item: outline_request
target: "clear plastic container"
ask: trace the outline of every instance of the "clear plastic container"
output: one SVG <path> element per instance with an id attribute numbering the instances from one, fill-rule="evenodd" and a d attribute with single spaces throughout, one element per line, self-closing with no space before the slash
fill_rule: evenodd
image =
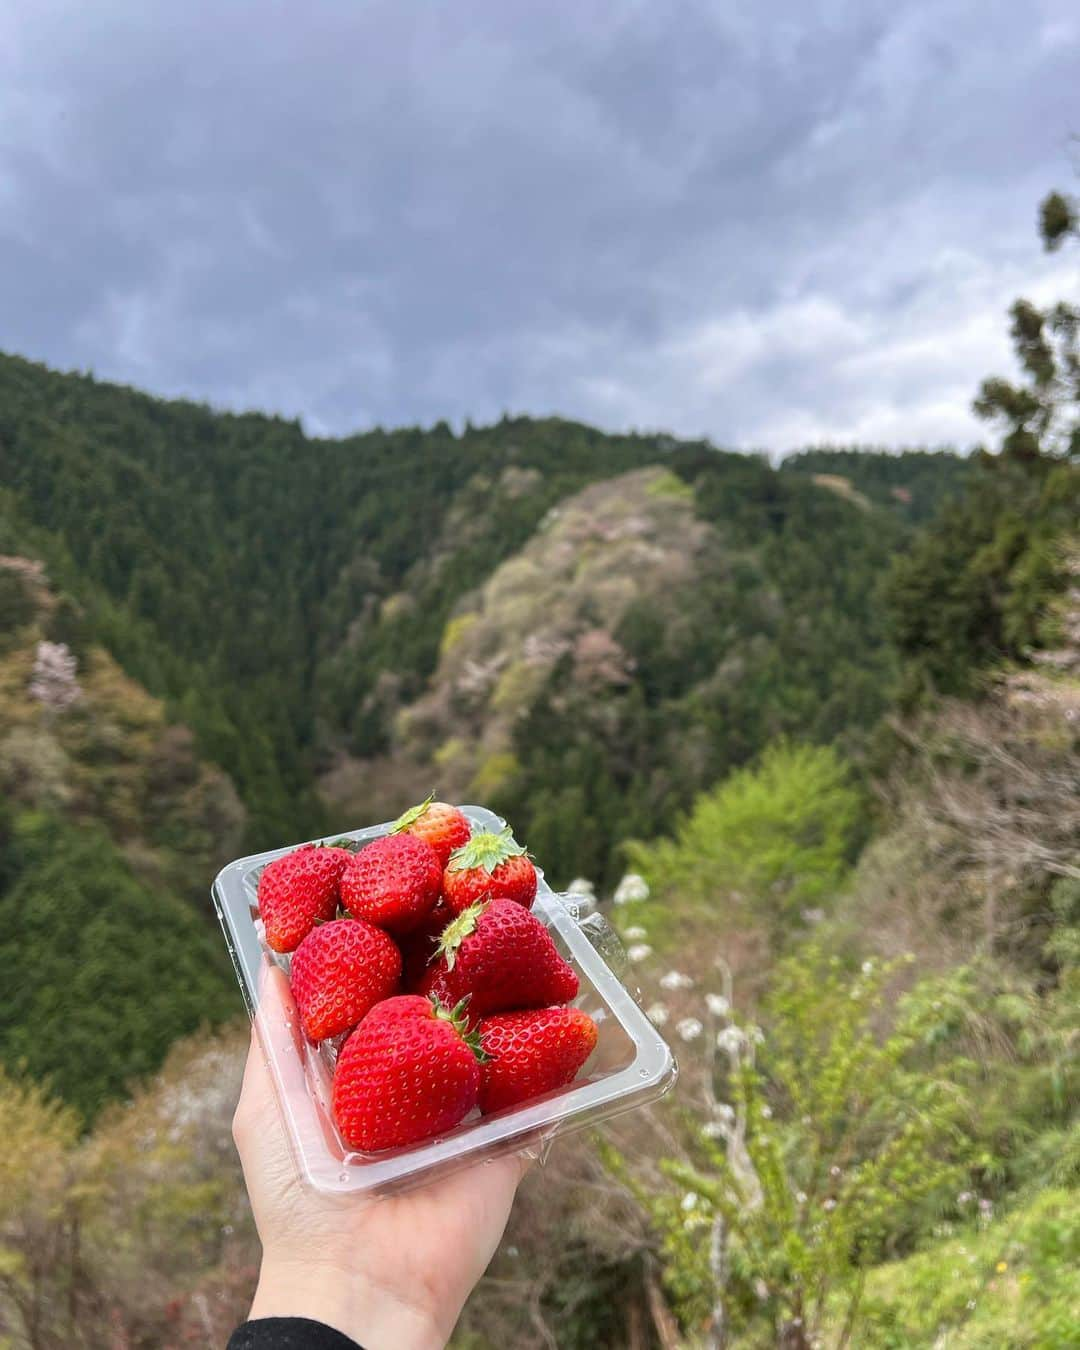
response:
<path id="1" fill-rule="evenodd" d="M 296 1018 L 269 1017 L 260 997 L 275 965 L 287 972 L 289 958 L 272 952 L 263 941 L 256 899 L 258 876 L 265 865 L 298 845 L 234 860 L 218 874 L 211 892 L 241 987 L 269 1064 L 300 1173 L 315 1190 L 332 1193 L 390 1194 L 472 1162 L 526 1149 L 542 1153 L 557 1134 L 582 1127 L 658 1098 L 675 1082 L 676 1066 L 672 1053 L 600 952 L 611 959 L 619 944 L 597 914 L 578 922 L 574 896 L 559 897 L 546 885 L 541 871 L 533 912 L 547 925 L 562 955 L 574 965 L 581 983 L 576 1003 L 596 1021 L 599 1033 L 597 1047 L 575 1082 L 559 1091 L 485 1118 L 475 1112 L 450 1133 L 404 1148 L 373 1153 L 350 1150 L 337 1132 L 329 1107 L 336 1044 L 313 1047 L 302 1037 Z M 474 829 L 501 830 L 506 822 L 484 807 L 462 806 Z M 367 841 L 387 832 L 390 822 L 327 838 Z"/>

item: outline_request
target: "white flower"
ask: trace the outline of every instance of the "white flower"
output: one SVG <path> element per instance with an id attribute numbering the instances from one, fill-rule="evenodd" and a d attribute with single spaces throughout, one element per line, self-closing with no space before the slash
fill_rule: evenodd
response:
<path id="1" fill-rule="evenodd" d="M 715 1113 L 720 1120 L 726 1124 L 730 1124 L 734 1122 L 735 1116 L 735 1112 L 733 1107 L 726 1103 L 718 1103 L 715 1108 Z"/>
<path id="2" fill-rule="evenodd" d="M 745 1043 L 745 1036 L 741 1029 L 735 1026 L 730 1026 L 725 1028 L 718 1034 L 716 1044 L 719 1049 L 730 1055 L 737 1055 Z"/>
<path id="3" fill-rule="evenodd" d="M 712 1140 L 723 1138 L 725 1133 L 724 1126 L 718 1121 L 709 1121 L 704 1124 L 701 1132 L 703 1136 Z"/>
<path id="4" fill-rule="evenodd" d="M 659 1027 L 664 1025 L 669 1020 L 669 1009 L 662 1003 L 657 1002 L 651 1005 L 646 1011 L 646 1015 L 653 1024 Z"/>
<path id="5" fill-rule="evenodd" d="M 683 1197 L 681 1203 L 681 1207 L 684 1212 L 688 1213 L 694 1210 L 697 1206 L 699 1198 L 697 1194 L 689 1190 Z"/>
<path id="6" fill-rule="evenodd" d="M 622 879 L 615 890 L 613 898 L 616 905 L 623 905 L 648 899 L 650 893 L 648 884 L 641 875 L 633 873 L 628 873 Z"/>
<path id="7" fill-rule="evenodd" d="M 865 960 L 862 964 L 861 969 L 863 974 L 868 976 L 873 972 L 874 966 L 872 960 Z"/>
<path id="8" fill-rule="evenodd" d="M 765 1038 L 764 1033 L 760 1027 L 755 1025 L 749 1028 L 749 1037 L 754 1043 L 759 1045 L 763 1043 Z"/>
<path id="9" fill-rule="evenodd" d="M 672 970 L 663 975 L 659 982 L 661 987 L 669 991 L 673 991 L 692 988 L 695 982 L 692 977 L 676 970 Z"/>
<path id="10" fill-rule="evenodd" d="M 587 879 L 578 877 L 572 880 L 567 888 L 567 893 L 572 894 L 593 896 L 594 892 L 594 885 Z"/>
<path id="11" fill-rule="evenodd" d="M 35 660 L 28 689 L 29 696 L 49 708 L 60 711 L 69 707 L 83 696 L 76 677 L 77 661 L 66 643 L 41 640 L 37 644 Z"/>
<path id="12" fill-rule="evenodd" d="M 830 1212 L 836 1208 L 836 1200 L 830 1196 L 823 1203 L 823 1208 L 826 1212 Z"/>
<path id="13" fill-rule="evenodd" d="M 721 1017 L 726 1016 L 729 1011 L 730 1007 L 729 1001 L 725 996 L 713 993 L 706 994 L 706 1004 L 710 1013 L 717 1017 Z"/>
<path id="14" fill-rule="evenodd" d="M 638 941 L 647 938 L 647 930 L 639 924 L 626 929 L 623 935 L 628 941 Z"/>
<path id="15" fill-rule="evenodd" d="M 830 1169 L 830 1177 L 837 1178 L 841 1176 L 842 1172 L 841 1168 L 837 1165 L 833 1165 Z"/>
<path id="16" fill-rule="evenodd" d="M 688 1017 L 679 1021 L 676 1026 L 676 1030 L 681 1039 L 687 1042 L 691 1042 L 700 1036 L 703 1030 L 703 1024 L 696 1018 Z"/>
<path id="17" fill-rule="evenodd" d="M 957 1205 L 964 1205 L 970 1203 L 973 1198 L 972 1192 L 968 1191 L 962 1191 L 957 1197 Z"/>
<path id="18" fill-rule="evenodd" d="M 648 944 L 640 943 L 630 947 L 627 952 L 627 958 L 632 963 L 639 963 L 645 961 L 648 957 L 652 955 L 652 948 Z"/>
<path id="19" fill-rule="evenodd" d="M 760 1301 L 764 1302 L 768 1300 L 769 1296 L 769 1290 L 764 1280 L 759 1277 L 754 1282 L 753 1286 L 755 1294 Z"/>
<path id="20" fill-rule="evenodd" d="M 800 1190 L 796 1192 L 795 1196 L 797 1203 L 801 1205 L 806 1203 L 807 1197 L 806 1193 Z"/>
<path id="21" fill-rule="evenodd" d="M 771 1119 L 773 1114 L 772 1109 L 769 1105 L 762 1105 L 761 1114 L 764 1119 Z"/>

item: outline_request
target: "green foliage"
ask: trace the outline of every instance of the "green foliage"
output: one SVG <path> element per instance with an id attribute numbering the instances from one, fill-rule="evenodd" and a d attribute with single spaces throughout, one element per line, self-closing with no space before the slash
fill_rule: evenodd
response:
<path id="1" fill-rule="evenodd" d="M 1043 311 L 1025 299 L 1016 300 L 1011 309 L 1011 335 L 1016 355 L 1027 382 L 1018 386 L 997 376 L 985 380 L 973 407 L 978 416 L 1004 426 L 1002 454 L 1012 460 L 1031 461 L 1046 457 L 1080 458 L 1080 307 L 1063 301 Z M 1080 240 L 1077 201 L 1054 191 L 1040 206 L 1040 232 L 1047 251 L 1058 249 L 1068 240 Z"/>
<path id="2" fill-rule="evenodd" d="M 908 1347 L 946 1344 L 959 1350 L 1059 1350 L 1080 1344 L 1080 1191 L 1049 1188 L 1027 1203 L 983 1227 L 961 1227 L 954 1236 L 902 1261 L 876 1269 L 867 1279 L 858 1344 L 870 1350 L 904 1350 Z"/>
<path id="3" fill-rule="evenodd" d="M 5 996 L 0 1013 L 0 1059 L 45 1081 L 90 1120 L 107 1100 L 123 1093 L 134 1080 L 157 1068 L 173 1041 L 204 1023 L 213 1023 L 235 1013 L 237 1004 L 224 949 L 216 932 L 186 904 L 169 894 L 149 891 L 135 879 L 121 855 L 98 828 L 78 828 L 48 817 L 17 820 L 12 847 L 14 873 L 0 897 L 0 962 L 5 972 Z"/>
<path id="4" fill-rule="evenodd" d="M 764 1030 L 732 1021 L 721 1034 L 722 1066 L 715 1069 L 717 1141 L 700 1133 L 689 1159 L 669 1159 L 662 1167 L 679 1191 L 644 1196 L 663 1238 L 667 1287 L 686 1327 L 711 1322 L 746 1335 L 748 1344 L 781 1344 L 797 1329 L 813 1345 L 831 1310 L 841 1304 L 848 1329 L 856 1323 L 866 1270 L 897 1244 L 908 1245 L 927 1228 L 965 1174 L 963 1062 L 946 1055 L 926 1056 L 938 1012 L 935 999 L 919 988 L 899 1002 L 891 1029 L 881 1030 L 897 966 L 868 964 L 852 975 L 835 959 L 809 948 L 780 964 L 765 1012 Z"/>
<path id="5" fill-rule="evenodd" d="M 985 666 L 1008 658 L 1021 659 L 1029 646 L 1044 640 L 1043 623 L 1053 599 L 1063 591 L 1068 581 L 1064 541 L 1080 514 L 1080 468 L 1039 462 L 1029 467 L 1006 459 L 986 462 L 963 498 L 947 506 L 942 516 L 893 567 L 886 595 L 894 639 L 906 663 L 909 695 L 928 685 L 940 693 L 970 693 Z"/>
<path id="6" fill-rule="evenodd" d="M 1056 191 L 1049 193 L 1040 206 L 1040 234 L 1047 250 L 1052 251 L 1058 248 L 1071 236 L 1075 237 L 1080 236 L 1080 205 L 1076 200 Z"/>
<path id="7" fill-rule="evenodd" d="M 876 592 L 889 561 L 909 532 L 890 494 L 868 511 L 793 472 L 778 472 L 757 458 L 682 446 L 671 453 L 670 470 L 650 476 L 643 498 L 633 496 L 646 474 L 609 480 L 604 497 L 589 495 L 593 529 L 582 518 L 584 499 L 563 502 L 558 517 L 492 581 L 494 600 L 483 590 L 446 634 L 476 662 L 508 660 L 490 705 L 497 716 L 512 719 L 513 773 L 497 783 L 492 804 L 508 815 L 561 881 L 584 872 L 602 885 L 613 883 L 623 863 L 621 842 L 664 827 L 699 793 L 781 736 L 822 742 L 869 727 L 887 706 L 896 673 Z M 598 686 L 584 677 L 573 652 L 545 673 L 520 660 L 519 616 L 506 597 L 535 605 L 536 623 L 557 641 L 577 632 L 606 639 L 625 673 Z M 911 457 L 923 483 L 936 471 L 946 483 L 960 461 L 945 455 Z M 438 672 L 439 708 L 458 708 L 453 674 L 460 666 Z M 673 470 L 693 494 L 653 490 L 668 483 Z M 890 481 L 901 482 L 909 456 L 889 460 Z M 567 550 L 579 562 L 577 571 L 558 585 Z M 629 602 L 620 608 L 610 597 L 632 582 Z M 647 539 L 648 562 L 643 573 L 636 540 Z M 569 813 L 577 811 L 581 829 L 566 831 Z M 661 516 L 660 502 L 685 505 Z M 470 704 L 458 716 L 478 716 Z"/>
<path id="8" fill-rule="evenodd" d="M 699 798 L 672 838 L 649 844 L 634 842 L 626 848 L 629 861 L 660 895 L 701 912 L 727 910 L 766 924 L 778 938 L 803 925 L 803 911 L 821 906 L 835 892 L 849 865 L 860 828 L 862 804 L 844 763 L 832 748 L 781 743 L 768 747 L 758 763 L 733 774 L 712 791 Z"/>
<path id="9" fill-rule="evenodd" d="M 17 572 L 0 567 L 0 655 L 10 649 L 18 641 L 18 630 L 32 621 L 36 611 L 36 605 L 26 581 Z"/>
<path id="10" fill-rule="evenodd" d="M 556 1331 L 559 1350 L 624 1350 L 626 1333 L 626 1308 L 640 1293 L 642 1274 L 639 1261 L 602 1259 L 584 1243 L 571 1241 L 566 1244 L 556 1274 L 547 1287 L 543 1307 L 546 1322 Z"/>
<path id="11" fill-rule="evenodd" d="M 711 755 L 706 783 L 718 779 L 781 735 L 824 741 L 871 726 L 888 707 L 897 674 L 879 596 L 881 581 L 894 555 L 908 546 L 907 505 L 889 494 L 871 511 L 809 481 L 807 470 L 853 473 L 854 452 L 819 451 L 787 460 L 777 473 L 762 461 L 743 456 L 736 464 L 687 457 L 683 471 L 694 484 L 699 512 L 734 543 L 746 548 L 761 580 L 755 593 L 744 565 L 731 575 L 740 604 L 732 605 L 727 596 L 712 612 L 726 620 L 715 634 L 724 656 L 713 678 L 687 698 L 682 715 L 700 726 Z M 966 466 L 952 456 L 902 455 L 894 457 L 872 456 L 869 478 L 885 473 L 891 486 L 899 486 L 911 469 L 912 493 L 931 511 L 950 494 Z M 925 503 L 935 475 L 940 487 L 931 507 Z"/>
<path id="12" fill-rule="evenodd" d="M 969 462 L 944 451 L 907 450 L 900 452 L 863 447 L 855 449 L 823 447 L 789 456 L 781 465 L 781 472 L 805 475 L 840 475 L 870 502 L 888 507 L 903 519 L 915 524 L 925 524 L 938 515 L 945 502 L 962 491 L 969 474 Z"/>
<path id="13" fill-rule="evenodd" d="M 1063 300 L 1045 311 L 1020 298 L 1011 308 L 1011 338 L 1026 382 L 1017 385 L 997 376 L 985 380 L 974 403 L 975 413 L 1003 429 L 1000 456 L 983 455 L 967 490 L 895 565 L 887 594 L 894 638 L 907 666 L 908 697 L 928 686 L 945 693 L 970 693 L 979 671 L 991 662 L 1022 657 L 1027 647 L 1046 636 L 1039 629 L 1048 604 L 1066 585 L 1062 541 L 1080 518 L 1080 467 L 1073 463 L 1080 455 L 1080 308 Z M 1076 202 L 1054 192 L 1041 204 L 1040 229 L 1048 250 L 1079 237 Z"/>
<path id="14" fill-rule="evenodd" d="M 669 497 L 689 501 L 693 499 L 693 489 L 675 474 L 669 471 L 661 475 L 646 489 L 651 497 Z"/>
<path id="15" fill-rule="evenodd" d="M 33 580 L 34 606 L 32 621 L 14 633 L 6 651 L 0 654 L 0 791 L 12 809 L 46 809 L 74 822 L 96 821 L 123 848 L 141 879 L 204 906 L 208 877 L 240 849 L 244 811 L 226 775 L 200 758 L 188 728 L 169 723 L 162 705 L 131 680 L 96 645 L 79 643 L 80 613 L 48 587 L 39 562 L 21 556 L 9 560 Z M 72 676 L 77 697 L 64 707 L 44 705 L 31 686 L 41 640 L 48 633 L 55 642 L 74 635 L 79 651 Z"/>
<path id="16" fill-rule="evenodd" d="M 927 1023 L 927 1051 L 936 1055 L 948 1050 L 965 1065 L 964 1081 L 976 1106 L 965 1125 L 971 1145 L 974 1176 L 983 1195 L 995 1198 L 1041 1185 L 1076 1182 L 1077 1142 L 1072 1136 L 1080 1094 L 1080 1066 L 1074 1051 L 1080 1023 L 1076 967 L 1065 968 L 1058 984 L 1042 989 L 1031 976 L 986 959 L 957 968 L 923 987 L 931 1003 Z"/>

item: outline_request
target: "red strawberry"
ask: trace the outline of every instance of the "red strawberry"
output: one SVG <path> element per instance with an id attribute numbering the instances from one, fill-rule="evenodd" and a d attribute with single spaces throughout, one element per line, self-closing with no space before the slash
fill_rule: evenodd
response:
<path id="1" fill-rule="evenodd" d="M 523 847 L 515 841 L 507 827 L 500 833 L 478 832 L 464 845 L 452 853 L 442 878 L 443 899 L 455 913 L 461 913 L 476 901 L 496 896 L 506 897 L 528 908 L 532 905 L 537 889 L 537 872 Z"/>
<path id="2" fill-rule="evenodd" d="M 402 987 L 405 992 L 416 992 L 426 977 L 429 965 L 436 959 L 438 943 L 444 930 L 455 916 L 441 901 L 430 912 L 418 927 L 399 940 L 402 959 Z"/>
<path id="3" fill-rule="evenodd" d="M 452 1007 L 469 996 L 468 1015 L 474 1020 L 497 1012 L 565 1003 L 577 996 L 579 981 L 572 967 L 562 958 L 544 924 L 526 908 L 512 900 L 501 897 L 471 907 L 455 919 L 444 932 L 439 947 L 440 954 L 420 989 Z"/>
<path id="4" fill-rule="evenodd" d="M 395 993 L 401 973 L 401 956 L 393 940 L 383 931 L 364 921 L 344 919 L 318 925 L 301 943 L 291 961 L 290 983 L 304 1030 L 310 1040 L 318 1041 L 353 1029 L 375 1004 Z"/>
<path id="5" fill-rule="evenodd" d="M 596 1025 L 587 1014 L 577 1008 L 551 1007 L 538 1010 L 503 1013 L 486 1018 L 480 1024 L 481 1045 L 488 1059 L 482 1066 L 479 1102 L 482 1113 L 488 1114 L 549 1092 L 572 1081 L 595 1047 L 598 1034 Z"/>
<path id="6" fill-rule="evenodd" d="M 341 878 L 341 897 L 343 905 L 356 918 L 366 920 L 398 935 L 417 927 L 430 911 L 438 899 L 441 875 L 438 857 L 430 845 L 410 833 L 377 837 L 352 857 Z"/>
<path id="7" fill-rule="evenodd" d="M 259 878 L 257 892 L 259 911 L 265 928 L 266 942 L 275 951 L 284 953 L 294 950 L 316 924 L 335 917 L 339 897 L 339 881 L 346 866 L 354 856 L 347 848 L 307 844 L 267 864 Z"/>
<path id="8" fill-rule="evenodd" d="M 446 866 L 453 851 L 466 843 L 470 839 L 471 827 L 466 816 L 455 807 L 447 803 L 435 801 L 429 796 L 425 801 L 407 810 L 391 827 L 390 833 L 408 832 L 424 840 L 436 850 L 442 868 Z"/>
<path id="9" fill-rule="evenodd" d="M 348 1146 L 368 1152 L 403 1146 L 452 1130 L 476 1104 L 480 1075 L 478 1039 L 466 1031 L 460 1008 L 450 1012 L 421 996 L 401 995 L 375 1005 L 345 1043 L 337 1062 L 332 1091 L 333 1117 Z"/>

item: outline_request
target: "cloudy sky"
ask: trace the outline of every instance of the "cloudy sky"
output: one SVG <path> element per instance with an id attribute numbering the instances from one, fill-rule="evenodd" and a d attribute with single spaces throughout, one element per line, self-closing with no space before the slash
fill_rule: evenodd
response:
<path id="1" fill-rule="evenodd" d="M 1075 281 L 1075 262 L 1039 253 L 1034 227 L 1036 202 L 1050 187 L 1074 185 L 1069 135 L 1080 131 L 1080 13 L 1071 0 L 775 0 L 763 5 L 716 0 L 453 0 L 291 0 L 0 0 L 0 348 L 171 394 L 300 416 L 310 431 L 330 434 L 369 425 L 557 412 L 615 428 L 655 428 L 780 451 L 817 440 L 970 444 L 980 432 L 968 409 L 980 376 L 1010 366 L 1003 311 L 1017 292 L 1049 297 Z"/>

